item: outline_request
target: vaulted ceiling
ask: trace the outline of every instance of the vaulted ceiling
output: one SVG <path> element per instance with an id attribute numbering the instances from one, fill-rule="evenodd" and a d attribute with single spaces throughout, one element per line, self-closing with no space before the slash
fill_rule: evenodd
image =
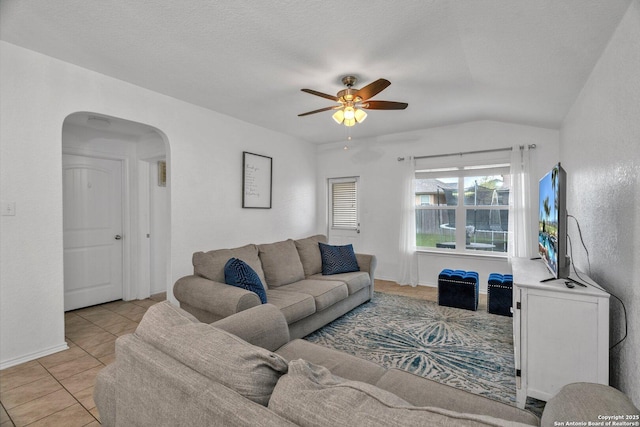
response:
<path id="1" fill-rule="evenodd" d="M 344 140 L 347 129 L 331 120 L 331 111 L 298 118 L 297 114 L 333 105 L 332 101 L 301 92 L 304 87 L 333 95 L 343 88 L 340 78 L 351 73 L 359 78 L 358 88 L 379 78 L 387 78 L 393 84 L 373 99 L 407 102 L 410 106 L 404 111 L 370 111 L 368 120 L 349 129 L 354 139 L 484 119 L 558 129 L 632 0 L 355 0 L 347 2 L 338 0 L 307 1 L 291 0 L 251 1 L 163 0 L 1 0 L 0 5 L 0 39 L 269 129 L 317 143 Z"/>

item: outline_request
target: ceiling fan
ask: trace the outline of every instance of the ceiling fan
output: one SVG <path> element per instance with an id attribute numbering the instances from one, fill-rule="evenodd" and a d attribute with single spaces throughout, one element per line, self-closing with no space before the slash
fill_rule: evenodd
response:
<path id="1" fill-rule="evenodd" d="M 366 109 L 373 110 L 402 110 L 407 108 L 407 103 L 388 101 L 381 101 L 369 100 L 391 84 L 387 79 L 379 79 L 360 89 L 353 88 L 357 81 L 356 77 L 351 75 L 342 77 L 342 82 L 347 88 L 338 92 L 336 96 L 331 95 L 309 89 L 301 89 L 301 91 L 335 101 L 340 104 L 333 106 L 324 108 L 304 113 L 297 115 L 300 117 L 331 110 L 337 110 L 332 117 L 338 123 L 350 127 L 365 120 L 367 116 Z"/>

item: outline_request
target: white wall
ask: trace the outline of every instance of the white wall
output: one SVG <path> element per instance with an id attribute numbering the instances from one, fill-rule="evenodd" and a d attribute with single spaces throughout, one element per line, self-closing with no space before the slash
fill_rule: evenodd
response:
<path id="1" fill-rule="evenodd" d="M 396 281 L 399 250 L 401 183 L 401 164 L 397 161 L 398 157 L 421 156 L 535 144 L 538 148 L 532 151 L 532 181 L 534 185 L 532 214 L 537 218 L 537 181 L 559 158 L 558 131 L 490 121 L 479 121 L 387 136 L 368 140 L 352 141 L 348 150 L 343 150 L 344 144 L 326 144 L 318 147 L 318 230 L 326 230 L 327 206 L 327 179 L 333 177 L 360 176 L 361 205 L 361 233 L 353 245 L 358 252 L 374 253 L 378 259 L 377 278 Z M 474 269 L 480 273 L 482 288 L 486 290 L 486 280 L 489 272 L 509 272 L 506 259 L 423 253 L 419 255 L 419 283 L 433 285 L 437 283 L 437 273 L 443 268 L 458 267 L 466 269 Z M 385 120 L 382 114 L 375 120 Z M 354 131 L 357 136 L 357 126 Z"/>
<path id="2" fill-rule="evenodd" d="M 628 394 L 636 406 L 640 406 L 640 284 L 640 39 L 640 1 L 634 0 L 564 122 L 561 131 L 561 159 L 568 175 L 568 211 L 579 220 L 590 259 L 592 277 L 606 289 L 623 300 L 627 311 L 628 336 L 627 340 L 610 352 L 611 384 Z M 611 298 L 611 345 L 624 336 L 624 319 L 619 302 Z M 573 260 L 580 269 L 588 270 L 588 263 L 574 222 L 569 220 L 569 232 L 574 246 Z"/>
<path id="3" fill-rule="evenodd" d="M 302 237 L 316 232 L 316 176 L 315 147 L 310 144 L 60 61 L 4 42 L 0 42 L 0 185 L 2 200 L 16 202 L 16 216 L 0 216 L 0 369 L 64 348 L 61 149 L 62 125 L 67 115 L 79 111 L 88 111 L 146 124 L 160 130 L 169 142 L 171 201 L 171 238 L 170 283 L 192 272 L 191 256 L 194 251 L 234 246 L 252 242 L 269 242 L 288 237 Z M 273 157 L 273 210 L 241 209 L 241 170 L 243 150 Z"/>

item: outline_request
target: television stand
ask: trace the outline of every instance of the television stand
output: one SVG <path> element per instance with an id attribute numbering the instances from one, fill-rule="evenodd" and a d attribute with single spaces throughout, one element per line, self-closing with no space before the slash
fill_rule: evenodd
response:
<path id="1" fill-rule="evenodd" d="M 516 377 L 516 405 L 524 409 L 527 396 L 547 401 L 565 385 L 575 382 L 609 383 L 609 294 L 598 287 L 585 274 L 579 273 L 587 287 L 568 288 L 564 283 L 569 279 L 543 280 L 548 277 L 548 270 L 542 261 L 525 258 L 512 258 L 510 262 L 513 273 L 513 334 Z"/>

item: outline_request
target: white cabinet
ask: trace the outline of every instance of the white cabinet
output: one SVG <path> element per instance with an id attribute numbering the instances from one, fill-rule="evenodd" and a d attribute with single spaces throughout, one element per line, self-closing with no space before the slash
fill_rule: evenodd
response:
<path id="1" fill-rule="evenodd" d="M 589 382 L 609 384 L 609 294 L 601 289 L 584 274 L 572 277 L 586 284 L 587 288 L 577 285 L 572 288 L 567 287 L 564 279 L 541 282 L 551 276 L 541 260 L 517 258 L 511 260 L 513 275 L 513 324 L 516 379 L 516 404 L 523 409 L 527 396 L 547 401 L 565 385 L 574 382 Z"/>

